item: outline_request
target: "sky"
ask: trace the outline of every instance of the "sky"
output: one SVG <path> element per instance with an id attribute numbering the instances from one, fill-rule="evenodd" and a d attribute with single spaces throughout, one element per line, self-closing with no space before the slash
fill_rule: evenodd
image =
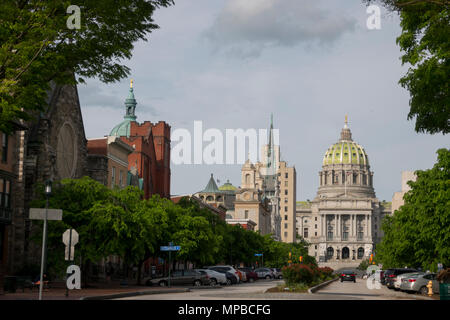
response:
<path id="1" fill-rule="evenodd" d="M 125 112 L 124 101 L 128 94 L 131 77 L 138 105 L 136 109 L 137 121 L 167 121 L 173 130 L 186 129 L 193 134 L 194 121 L 202 121 L 203 129 L 218 129 L 225 134 L 226 129 L 268 129 L 272 112 L 274 125 L 279 131 L 281 159 L 297 169 L 297 201 L 315 198 L 319 183 L 318 175 L 326 149 L 338 140 L 347 114 L 354 141 L 365 147 L 374 176 L 374 186 L 377 197 L 381 200 L 391 201 L 393 193 L 401 190 L 401 172 L 405 170 L 423 170 L 431 168 L 436 161 L 436 149 L 450 146 L 448 137 L 441 135 L 418 134 L 414 130 L 414 121 L 407 121 L 409 109 L 409 93 L 397 83 L 409 68 L 400 62 L 401 52 L 395 41 L 401 32 L 398 17 L 381 8 L 380 29 L 368 29 L 366 22 L 372 13 L 366 13 L 366 6 L 359 0 L 175 0 L 175 5 L 157 10 L 153 18 L 160 28 L 150 34 L 147 42 L 136 42 L 132 59 L 122 62 L 132 69 L 130 77 L 114 84 L 104 84 L 94 78 L 78 87 L 86 135 L 88 139 L 106 136 L 115 125 L 122 121 Z M 228 180 L 237 187 L 241 181 L 241 165 L 176 164 L 171 163 L 171 193 L 175 195 L 195 193 L 205 188 L 212 172 L 221 185 Z"/>

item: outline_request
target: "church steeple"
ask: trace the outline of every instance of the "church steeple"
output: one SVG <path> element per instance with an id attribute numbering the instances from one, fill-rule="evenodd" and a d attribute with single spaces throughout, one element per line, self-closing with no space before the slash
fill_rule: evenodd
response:
<path id="1" fill-rule="evenodd" d="M 133 79 L 131 79 L 130 84 L 129 94 L 126 100 L 125 99 L 126 113 L 123 119 L 134 121 L 136 120 L 135 109 L 137 104 L 136 100 L 134 96 L 133 85 Z"/>

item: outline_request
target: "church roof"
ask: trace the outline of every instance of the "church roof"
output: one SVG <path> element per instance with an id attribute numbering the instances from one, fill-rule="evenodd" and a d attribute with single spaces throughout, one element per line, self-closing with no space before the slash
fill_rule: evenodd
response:
<path id="1" fill-rule="evenodd" d="M 213 175 L 212 173 L 208 183 L 205 188 L 202 192 L 207 192 L 211 193 L 220 192 L 220 191 L 213 177 Z"/>

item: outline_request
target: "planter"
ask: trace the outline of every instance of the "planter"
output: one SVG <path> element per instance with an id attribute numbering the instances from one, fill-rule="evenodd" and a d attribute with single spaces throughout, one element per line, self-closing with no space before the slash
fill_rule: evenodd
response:
<path id="1" fill-rule="evenodd" d="M 450 283 L 439 283 L 439 286 L 440 300 L 450 300 Z"/>

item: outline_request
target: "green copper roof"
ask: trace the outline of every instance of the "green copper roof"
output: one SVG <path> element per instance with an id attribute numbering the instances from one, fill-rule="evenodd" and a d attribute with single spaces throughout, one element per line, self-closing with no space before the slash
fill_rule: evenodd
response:
<path id="1" fill-rule="evenodd" d="M 211 176 L 207 185 L 203 191 L 201 192 L 209 192 L 211 193 L 218 192 L 220 191 L 213 177 L 213 174 L 211 174 Z"/>
<path id="2" fill-rule="evenodd" d="M 369 163 L 367 154 L 362 146 L 352 141 L 341 141 L 330 146 L 328 150 L 327 150 L 323 159 L 323 165 L 340 164 L 355 164 L 368 165 Z"/>
<path id="3" fill-rule="evenodd" d="M 238 189 L 230 183 L 228 179 L 227 182 L 221 186 L 219 188 L 220 191 L 235 191 Z"/>
<path id="4" fill-rule="evenodd" d="M 129 90 L 129 94 L 125 102 L 125 111 L 124 121 L 115 126 L 111 131 L 109 135 L 112 136 L 125 136 L 130 137 L 130 132 L 131 122 L 136 120 L 135 109 L 137 104 L 136 100 L 134 96 L 134 92 L 131 86 Z"/>
<path id="5" fill-rule="evenodd" d="M 323 165 L 342 164 L 350 164 L 369 165 L 369 162 L 367 154 L 362 146 L 353 141 L 352 138 L 351 132 L 348 126 L 347 115 L 345 125 L 341 132 L 341 136 L 339 142 L 336 143 L 329 147 L 324 156 L 323 161 Z"/>

